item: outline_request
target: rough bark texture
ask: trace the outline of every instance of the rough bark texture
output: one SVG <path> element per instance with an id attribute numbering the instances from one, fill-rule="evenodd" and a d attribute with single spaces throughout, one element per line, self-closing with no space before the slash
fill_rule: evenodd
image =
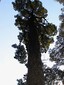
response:
<path id="1" fill-rule="evenodd" d="M 27 81 L 27 85 L 44 85 L 44 77 L 43 68 L 42 70 L 43 65 L 41 59 L 40 46 L 38 38 L 38 34 L 36 28 L 35 29 L 36 25 L 35 27 L 34 23 L 32 23 L 32 19 L 30 23 L 29 37 L 29 42 L 28 46 L 29 44 L 28 49 L 28 70 Z"/>

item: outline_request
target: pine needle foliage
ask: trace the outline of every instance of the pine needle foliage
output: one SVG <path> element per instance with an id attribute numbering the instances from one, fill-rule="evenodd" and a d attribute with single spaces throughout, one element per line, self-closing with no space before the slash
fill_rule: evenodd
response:
<path id="1" fill-rule="evenodd" d="M 31 28 L 37 31 L 38 39 L 40 44 L 40 48 L 43 50 L 40 52 L 46 52 L 48 49 L 50 44 L 54 41 L 53 38 L 53 37 L 56 33 L 57 32 L 56 27 L 54 24 L 50 23 L 46 20 L 46 18 L 48 14 L 47 15 L 47 10 L 42 6 L 42 2 L 41 2 L 38 0 L 15 0 L 15 2 L 12 2 L 13 6 L 15 11 L 18 11 L 18 13 L 19 14 L 15 15 L 16 21 L 15 19 L 15 24 L 18 28 L 20 31 L 19 36 L 18 34 L 18 38 L 21 44 L 21 42 L 24 43 L 26 46 L 28 52 L 28 48 L 29 36 L 28 36 L 30 32 L 30 23 L 32 27 L 33 25 L 34 27 Z M 20 43 L 19 45 L 15 47 L 15 45 L 11 45 L 16 48 L 17 48 L 15 55 L 15 58 L 19 60 L 21 62 L 23 59 L 23 56 L 25 56 L 24 54 L 26 54 L 25 49 L 24 51 L 23 45 L 22 47 Z M 21 49 L 19 47 L 20 45 Z M 25 60 L 26 57 L 24 57 Z M 19 53 L 20 52 L 21 52 L 23 53 Z M 22 51 L 23 48 L 23 52 Z M 18 59 L 19 58 L 21 59 Z"/>

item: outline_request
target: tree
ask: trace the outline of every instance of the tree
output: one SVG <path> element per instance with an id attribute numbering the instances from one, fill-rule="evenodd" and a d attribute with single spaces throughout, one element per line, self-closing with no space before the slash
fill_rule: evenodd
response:
<path id="1" fill-rule="evenodd" d="M 56 65 L 55 65 L 58 70 L 58 75 L 63 82 L 64 80 L 64 70 L 63 72 L 60 68 L 60 71 L 58 67 L 62 66 L 63 64 L 64 66 L 64 8 L 61 8 L 62 13 L 59 17 L 59 18 L 61 21 L 61 23 L 59 29 L 59 35 L 57 36 L 57 40 L 55 46 L 50 52 L 50 59 L 51 61 L 55 61 Z M 62 3 L 64 3 L 64 2 L 63 0 L 57 0 L 59 1 L 63 1 Z"/>
<path id="2" fill-rule="evenodd" d="M 62 13 L 59 17 L 60 20 L 62 21 L 60 25 L 59 32 L 59 36 L 58 34 L 56 43 L 55 48 L 52 49 L 52 51 L 50 51 L 50 56 L 51 58 L 50 59 L 55 61 L 57 64 L 58 65 L 63 65 L 64 63 L 64 15 L 63 11 L 64 13 L 64 8 L 61 9 Z"/>
<path id="3" fill-rule="evenodd" d="M 44 80 L 44 73 L 43 64 L 41 60 L 41 53 L 43 53 L 47 51 L 49 47 L 50 43 L 54 42 L 53 41 L 53 37 L 56 33 L 57 32 L 56 27 L 54 24 L 50 23 L 46 20 L 47 14 L 47 10 L 43 7 L 41 2 L 38 0 L 15 0 L 15 2 L 12 2 L 13 6 L 15 11 L 18 11 L 18 14 L 14 17 L 16 18 L 15 23 L 15 24 L 18 28 L 20 31 L 19 36 L 18 34 L 19 45 L 15 44 L 11 45 L 15 48 L 16 48 L 15 57 L 13 58 L 16 58 L 19 62 L 24 64 L 25 62 L 26 67 L 27 65 L 28 71 L 26 80 L 26 84 L 29 85 L 44 85 L 45 81 Z M 23 82 L 22 83 L 23 85 Z"/>
<path id="4" fill-rule="evenodd" d="M 64 4 L 64 0 L 55 0 L 62 4 Z"/>

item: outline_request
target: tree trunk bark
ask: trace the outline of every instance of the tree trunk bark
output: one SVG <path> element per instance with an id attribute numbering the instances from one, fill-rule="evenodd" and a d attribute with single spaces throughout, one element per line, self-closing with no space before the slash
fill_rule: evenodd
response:
<path id="1" fill-rule="evenodd" d="M 30 62 L 28 62 L 29 65 L 28 65 L 27 85 L 46 85 L 44 84 L 44 75 L 43 75 L 43 69 L 42 68 L 41 62 L 40 59 L 39 60 L 35 58 L 32 57 L 31 59 L 29 58 L 28 60 L 29 60 Z M 30 56 L 31 57 L 31 56 Z M 35 56 L 34 57 L 35 57 Z M 31 60 L 31 61 L 30 60 Z M 30 65 L 30 66 L 29 66 Z"/>
<path id="2" fill-rule="evenodd" d="M 41 59 L 40 45 L 38 37 L 37 28 L 35 28 L 35 27 L 31 22 L 31 24 L 28 37 L 29 37 L 28 51 L 28 68 L 27 81 L 27 85 L 46 85 L 44 83 L 44 79 L 43 66 Z"/>

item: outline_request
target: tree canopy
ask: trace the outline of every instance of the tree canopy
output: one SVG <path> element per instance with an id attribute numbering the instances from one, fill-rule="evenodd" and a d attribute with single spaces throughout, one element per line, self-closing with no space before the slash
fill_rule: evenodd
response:
<path id="1" fill-rule="evenodd" d="M 64 65 L 64 7 L 62 8 L 61 9 L 62 13 L 61 14 L 59 17 L 59 21 L 60 19 L 61 21 L 59 28 L 59 35 L 57 36 L 57 40 L 55 46 L 50 52 L 50 59 L 51 61 L 55 61 L 56 64 L 53 66 L 56 70 L 57 68 L 56 72 L 57 76 L 59 76 L 59 77 L 62 81 L 64 85 L 64 68 L 63 70 L 59 68 Z M 63 4 L 64 2 L 63 0 L 59 0 L 57 1 L 62 1 Z M 58 73 L 59 74 L 57 74 L 57 73 Z"/>
<path id="2" fill-rule="evenodd" d="M 39 41 L 41 50 L 41 52 L 46 52 L 49 47 L 50 43 L 54 42 L 53 41 L 53 37 L 56 33 L 57 32 L 56 27 L 54 24 L 50 23 L 45 19 L 47 16 L 47 10 L 43 7 L 41 2 L 38 0 L 30 1 L 32 0 L 14 0 L 16 1 L 12 3 L 15 11 L 18 11 L 18 14 L 14 17 L 16 18 L 15 23 L 15 24 L 18 28 L 20 31 L 19 36 L 18 34 L 18 38 L 21 44 L 22 41 L 26 46 L 27 47 L 29 39 L 28 38 L 29 29 L 30 25 L 29 27 L 30 22 L 33 23 L 34 23 L 36 31 L 37 31 Z M 14 44 L 13 46 L 14 48 L 18 48 L 19 49 L 17 49 L 15 58 L 18 58 L 16 57 L 20 58 L 18 53 L 17 51 L 19 50 L 20 49 L 21 51 L 23 54 L 25 59 L 26 58 L 24 54 L 25 54 L 25 50 L 24 50 L 23 46 L 18 45 Z M 21 49 L 18 47 L 20 46 L 21 48 Z M 18 60 L 22 60 L 24 59 L 20 59 Z M 22 56 L 22 54 L 19 55 Z M 22 52 L 23 49 L 24 51 Z M 30 20 L 31 18 L 31 22 Z"/>

